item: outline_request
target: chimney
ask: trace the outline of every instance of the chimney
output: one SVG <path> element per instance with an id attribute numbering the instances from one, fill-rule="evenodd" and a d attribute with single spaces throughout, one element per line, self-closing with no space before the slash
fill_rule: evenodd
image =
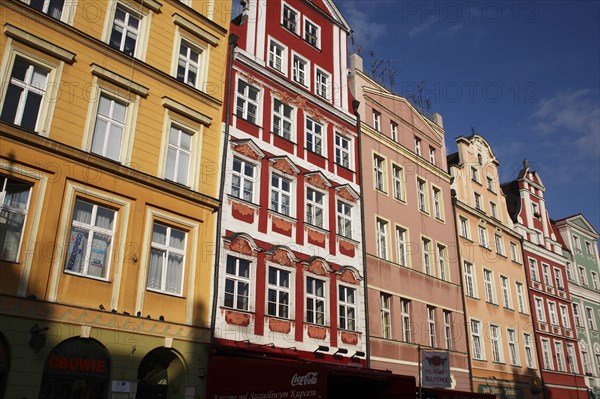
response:
<path id="1" fill-rule="evenodd" d="M 443 120 L 442 115 L 436 112 L 432 116 L 432 121 L 440 127 L 443 128 Z"/>
<path id="2" fill-rule="evenodd" d="M 363 71 L 363 61 L 361 57 L 356 53 L 352 53 L 350 57 L 350 67 L 351 71 L 355 70 Z"/>

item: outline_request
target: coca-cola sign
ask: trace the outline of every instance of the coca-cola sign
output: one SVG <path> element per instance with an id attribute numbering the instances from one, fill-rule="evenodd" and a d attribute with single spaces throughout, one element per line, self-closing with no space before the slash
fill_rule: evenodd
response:
<path id="1" fill-rule="evenodd" d="M 291 380 L 291 385 L 293 386 L 297 386 L 316 385 L 318 380 L 318 372 L 309 372 L 303 375 L 294 374 Z"/>

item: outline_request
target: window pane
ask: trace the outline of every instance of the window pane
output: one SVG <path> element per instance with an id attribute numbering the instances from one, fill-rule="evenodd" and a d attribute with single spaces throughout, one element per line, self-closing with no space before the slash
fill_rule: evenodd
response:
<path id="1" fill-rule="evenodd" d="M 111 241 L 111 237 L 103 234 L 94 233 L 88 269 L 88 275 L 105 278 L 109 259 Z"/>
<path id="2" fill-rule="evenodd" d="M 27 95 L 25 106 L 23 113 L 22 121 L 20 126 L 24 128 L 24 129 L 33 130 L 35 129 L 42 99 L 42 95 L 30 92 Z"/>
<path id="3" fill-rule="evenodd" d="M 88 240 L 87 235 L 87 231 L 79 228 L 72 227 L 71 229 L 67 252 L 66 265 L 65 269 L 80 273 L 82 272 L 85 252 Z"/>

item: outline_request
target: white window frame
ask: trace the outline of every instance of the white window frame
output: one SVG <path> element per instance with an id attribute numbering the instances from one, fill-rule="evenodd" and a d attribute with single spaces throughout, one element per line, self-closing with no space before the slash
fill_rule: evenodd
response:
<path id="1" fill-rule="evenodd" d="M 394 198 L 400 201 L 405 202 L 405 194 L 406 190 L 405 185 L 404 168 L 399 165 L 392 163 L 392 172 L 393 194 Z"/>
<path id="2" fill-rule="evenodd" d="M 326 154 L 326 126 L 309 117 L 305 117 L 305 146 L 306 150 L 317 154 L 323 156 Z"/>
<path id="3" fill-rule="evenodd" d="M 294 189 L 294 185 L 292 180 L 272 171 L 270 181 L 270 196 L 269 209 L 286 216 L 292 216 L 292 210 L 293 206 L 292 201 Z M 288 183 L 289 190 L 286 190 L 282 187 L 283 181 Z M 285 199 L 287 199 L 287 210 L 286 208 Z M 277 184 L 275 184 L 275 180 L 277 180 Z"/>
<path id="4" fill-rule="evenodd" d="M 182 34 L 182 30 L 177 25 L 175 43 L 173 53 L 173 60 L 171 73 L 178 81 L 195 88 L 204 91 L 206 90 L 208 67 L 207 57 L 209 56 L 208 46 L 198 44 L 196 40 L 191 39 L 187 34 Z M 196 67 L 196 79 L 192 82 L 187 82 L 190 67 Z M 181 60 L 184 64 L 184 71 L 183 80 L 179 80 L 179 63 Z M 190 57 L 191 51 L 195 51 L 198 55 L 198 61 L 194 62 Z M 181 47 L 185 45 L 188 49 L 185 58 L 181 53 Z"/>
<path id="5" fill-rule="evenodd" d="M 533 282 L 540 282 L 539 275 L 539 271 L 538 267 L 537 260 L 532 258 L 528 258 L 529 263 L 528 261 L 530 276 Z"/>
<path id="6" fill-rule="evenodd" d="M 503 302 L 504 307 L 508 309 L 512 309 L 512 300 L 510 290 L 509 278 L 506 276 L 500 275 L 501 285 L 502 290 Z"/>
<path id="7" fill-rule="evenodd" d="M 255 199 L 257 190 L 256 190 L 259 173 L 259 166 L 253 162 L 251 162 L 237 154 L 232 157 L 232 165 L 230 169 L 231 176 L 230 193 L 233 197 L 239 198 L 252 203 L 255 203 Z M 238 178 L 240 183 L 239 186 L 239 195 L 234 194 L 234 177 Z M 245 188 L 247 182 L 250 188 L 250 198 L 247 198 L 245 192 L 247 191 Z M 240 172 L 236 171 L 234 166 L 237 160 L 240 166 Z M 246 169 L 249 168 L 252 170 L 252 176 L 246 175 Z"/>
<path id="8" fill-rule="evenodd" d="M 380 293 L 380 308 L 381 316 L 382 334 L 382 338 L 387 339 L 392 339 L 392 329 L 391 308 L 392 296 L 388 294 L 384 293 Z"/>
<path id="9" fill-rule="evenodd" d="M 337 234 L 341 236 L 352 239 L 352 227 L 353 221 L 352 212 L 353 206 L 347 202 L 337 199 L 336 204 Z M 347 228 L 348 223 L 351 227 Z"/>
<path id="10" fill-rule="evenodd" d="M 468 261 L 464 261 L 465 288 L 465 292 L 467 296 L 474 298 L 478 297 L 477 293 L 477 289 L 475 277 L 474 265 Z"/>
<path id="11" fill-rule="evenodd" d="M 486 228 L 482 226 L 478 226 L 478 234 L 480 246 L 484 247 L 489 249 L 489 243 L 488 239 L 487 230 Z"/>
<path id="12" fill-rule="evenodd" d="M 410 311 L 411 301 L 406 299 L 400 298 L 401 313 L 402 333 L 402 342 L 411 342 L 412 333 L 411 332 Z"/>
<path id="13" fill-rule="evenodd" d="M 487 269 L 483 269 L 483 276 L 485 289 L 486 299 L 488 303 L 496 304 L 496 297 L 494 279 L 493 272 Z"/>
<path id="14" fill-rule="evenodd" d="M 492 201 L 489 202 L 490 208 L 490 216 L 495 219 L 498 219 L 497 208 L 497 204 Z"/>
<path id="15" fill-rule="evenodd" d="M 272 264 L 267 264 L 266 271 L 266 278 L 265 278 L 267 289 L 265 313 L 266 316 L 292 320 L 294 319 L 294 315 L 295 305 L 294 301 L 295 297 L 294 291 L 295 283 L 295 271 L 291 268 L 284 267 L 280 265 Z M 288 285 L 287 287 L 281 284 L 281 276 L 286 273 L 288 277 Z M 271 268 L 275 273 L 276 281 L 271 283 Z M 269 307 L 272 302 L 275 306 L 274 314 L 270 312 Z M 287 294 L 287 303 L 286 305 L 280 296 Z M 275 295 L 275 301 L 270 301 L 270 295 L 272 291 Z M 287 316 L 285 313 L 285 306 L 287 306 Z"/>
<path id="16" fill-rule="evenodd" d="M 562 324 L 565 329 L 569 329 L 571 328 L 569 316 L 568 309 L 567 305 L 561 304 L 559 304 L 560 313 L 561 317 Z"/>
<path id="17" fill-rule="evenodd" d="M 511 365 L 520 366 L 520 362 L 519 351 L 517 344 L 516 333 L 515 329 L 507 328 L 507 339 L 509 351 L 509 359 Z"/>
<path id="18" fill-rule="evenodd" d="M 448 310 L 443 310 L 444 332 L 444 337 L 446 348 L 449 351 L 453 349 L 453 345 L 452 344 L 453 340 L 452 335 L 452 312 Z"/>
<path id="19" fill-rule="evenodd" d="M 519 262 L 520 259 L 518 251 L 518 247 L 517 244 L 511 241 L 510 243 L 511 259 L 514 262 Z"/>
<path id="20" fill-rule="evenodd" d="M 329 298 L 328 291 L 328 280 L 311 274 L 305 274 L 305 323 L 323 326 L 327 326 L 329 323 L 329 314 L 328 309 L 329 305 L 328 298 Z M 323 295 L 321 296 L 317 295 L 316 292 L 310 293 L 309 289 L 315 290 L 317 283 L 322 285 Z M 317 304 L 322 301 L 323 307 L 323 312 L 317 312 Z M 310 310 L 308 305 L 311 300 L 315 303 L 312 311 Z M 323 319 L 321 323 L 319 320 L 319 314 L 322 313 Z M 314 282 L 314 287 L 311 286 L 311 282 Z M 308 320 L 312 317 L 312 321 Z"/>
<path id="21" fill-rule="evenodd" d="M 278 72 L 286 76 L 287 76 L 288 48 L 286 46 L 270 37 L 269 36 L 268 43 L 268 58 L 267 63 L 269 67 Z"/>
<path id="22" fill-rule="evenodd" d="M 349 137 L 343 134 L 336 131 L 335 134 L 335 163 L 347 169 L 352 170 L 353 166 L 353 140 Z"/>
<path id="23" fill-rule="evenodd" d="M 490 192 L 495 193 L 494 184 L 494 180 L 492 177 L 488 176 L 486 176 L 487 186 L 487 188 Z"/>
<path id="24" fill-rule="evenodd" d="M 348 331 L 357 331 L 358 314 L 357 309 L 358 290 L 354 287 L 348 286 L 349 285 L 338 284 L 338 313 L 339 323 L 338 325 L 340 329 Z M 352 301 L 348 300 L 348 293 L 352 291 Z"/>
<path id="25" fill-rule="evenodd" d="M 436 160 L 435 153 L 435 148 L 434 148 L 430 146 L 429 149 L 429 159 L 431 164 L 435 165 L 435 158 Z"/>
<path id="26" fill-rule="evenodd" d="M 428 330 L 429 346 L 436 348 L 437 346 L 437 333 L 436 329 L 435 312 L 436 308 L 432 306 L 427 306 L 427 314 Z"/>
<path id="27" fill-rule="evenodd" d="M 559 321 L 557 309 L 556 304 L 556 302 L 552 301 L 547 301 L 548 307 L 549 318 L 550 323 L 554 326 L 559 326 Z"/>
<path id="28" fill-rule="evenodd" d="M 388 239 L 388 230 L 389 222 L 378 217 L 376 219 L 376 233 L 377 255 L 378 257 L 385 260 L 389 260 Z"/>
<path id="29" fill-rule="evenodd" d="M 566 365 L 565 353 L 564 349 L 563 342 L 559 340 L 553 340 L 554 346 L 555 357 L 556 357 L 557 370 L 561 372 L 565 372 L 567 370 Z"/>
<path id="30" fill-rule="evenodd" d="M 580 350 L 581 352 L 581 358 L 583 367 L 583 371 L 586 375 L 590 373 L 591 373 L 590 364 L 590 360 L 588 356 L 588 353 L 586 349 L 582 347 Z"/>
<path id="31" fill-rule="evenodd" d="M 428 206 L 428 198 L 427 181 L 419 177 L 416 178 L 417 190 L 417 197 L 418 207 L 419 211 L 427 214 L 429 213 Z"/>
<path id="32" fill-rule="evenodd" d="M 471 166 L 471 180 L 475 182 L 480 184 L 479 170 L 478 169 L 476 166 Z"/>
<path id="33" fill-rule="evenodd" d="M 170 120 L 168 124 L 165 134 L 163 149 L 165 147 L 164 159 L 165 159 L 162 172 L 162 176 L 166 179 L 187 186 L 194 187 L 194 183 L 198 174 L 197 169 L 198 161 L 197 157 L 198 151 L 200 133 L 192 128 L 175 121 Z M 177 175 L 181 154 L 188 156 L 188 160 L 187 173 L 184 179 Z M 172 148 L 176 152 L 175 171 L 175 176 L 168 176 L 169 153 Z M 180 147 L 181 136 L 186 133 L 190 138 L 190 149 L 186 150 Z M 172 129 L 178 130 L 178 144 L 172 144 L 170 138 Z"/>
<path id="34" fill-rule="evenodd" d="M 588 284 L 587 280 L 587 276 L 585 268 L 582 266 L 578 266 L 579 275 L 580 285 L 584 285 L 587 286 Z"/>
<path id="35" fill-rule="evenodd" d="M 576 303 L 572 303 L 573 313 L 575 323 L 576 327 L 584 327 L 584 325 L 582 321 L 582 316 L 580 310 L 580 304 Z"/>
<path id="36" fill-rule="evenodd" d="M 471 338 L 472 344 L 473 358 L 477 360 L 485 360 L 485 348 L 484 348 L 482 332 L 481 327 L 481 321 L 472 319 L 470 321 Z"/>
<path id="37" fill-rule="evenodd" d="M 414 139 L 414 151 L 416 155 L 421 156 L 421 139 L 415 136 Z"/>
<path id="38" fill-rule="evenodd" d="M 396 226 L 396 241 L 397 259 L 397 263 L 403 266 L 408 267 L 409 264 L 408 259 L 408 255 L 407 246 L 409 245 L 408 238 L 408 230 L 400 226 Z"/>
<path id="39" fill-rule="evenodd" d="M 33 184 L 27 181 L 16 179 L 9 175 L 1 174 L 0 177 L 4 180 L 2 185 L 0 187 L 0 209 L 2 212 L 2 219 L 8 223 L 13 220 L 14 215 L 19 215 L 22 219 L 16 251 L 9 248 L 4 248 L 8 241 L 4 241 L 6 236 L 2 237 L 4 242 L 0 248 L 0 260 L 8 262 L 18 262 L 20 258 L 21 250 L 23 246 L 24 233 L 26 228 L 29 214 L 33 190 Z M 25 206 L 13 206 L 13 203 L 4 203 L 7 199 L 7 186 L 9 181 L 14 184 L 24 185 L 28 186 L 27 195 L 27 199 L 23 205 Z M 9 232 L 7 227 L 6 235 Z"/>
<path id="40" fill-rule="evenodd" d="M 378 154 L 374 154 L 373 157 L 374 182 L 374 187 L 377 191 L 386 192 L 386 159 Z"/>
<path id="41" fill-rule="evenodd" d="M 109 8 L 106 14 L 106 19 L 103 37 L 103 41 L 112 48 L 127 55 L 121 48 L 124 44 L 124 37 L 121 38 L 121 42 L 118 47 L 115 47 L 110 44 L 117 9 L 120 8 L 126 12 L 129 15 L 133 16 L 139 20 L 137 30 L 129 26 L 127 30 L 135 31 L 136 35 L 136 41 L 133 53 L 128 55 L 144 61 L 145 61 L 147 43 L 149 34 L 150 15 L 143 11 L 133 9 L 123 2 L 115 1 Z"/>
<path id="42" fill-rule="evenodd" d="M 590 330 L 596 330 L 596 323 L 594 311 L 593 307 L 585 306 L 586 317 L 587 325 Z"/>
<path id="43" fill-rule="evenodd" d="M 546 317 L 545 313 L 544 302 L 542 298 L 538 297 L 534 297 L 534 301 L 536 313 L 538 321 L 539 322 L 545 323 L 546 321 Z"/>
<path id="44" fill-rule="evenodd" d="M 519 307 L 519 311 L 522 313 L 527 314 L 527 310 L 526 306 L 525 297 L 523 286 L 523 283 L 519 282 L 516 282 L 516 288 L 518 300 Z"/>
<path id="45" fill-rule="evenodd" d="M 592 285 L 595 290 L 599 290 L 600 285 L 597 272 L 591 271 L 592 281 Z"/>
<path id="46" fill-rule="evenodd" d="M 523 340 L 525 353 L 526 357 L 527 367 L 533 369 L 536 367 L 535 358 L 533 351 L 532 341 L 532 337 L 531 334 L 525 333 L 523 333 Z"/>
<path id="47" fill-rule="evenodd" d="M 557 289 L 559 289 L 564 290 L 564 286 L 562 276 L 561 270 L 558 268 L 553 268 L 554 280 Z"/>
<path id="48" fill-rule="evenodd" d="M 235 273 L 228 273 L 225 267 L 224 279 L 223 300 L 222 306 L 228 308 L 248 312 L 252 312 L 254 309 L 254 300 L 253 293 L 254 289 L 253 282 L 255 264 L 253 259 L 235 254 L 227 254 L 226 255 L 226 266 L 230 257 L 234 259 L 235 265 Z M 239 263 L 240 261 L 248 263 L 248 276 L 240 276 L 239 271 Z M 234 282 L 234 288 L 233 293 L 228 293 L 225 288 L 228 280 Z M 241 295 L 239 292 L 240 285 L 247 285 L 248 296 Z M 239 298 L 247 298 L 247 306 L 238 306 Z M 226 302 L 228 294 L 232 296 L 232 305 L 228 306 Z"/>
<path id="49" fill-rule="evenodd" d="M 327 216 L 328 202 L 327 193 L 320 190 L 312 186 L 306 186 L 306 224 L 324 229 L 327 229 Z M 318 219 L 318 210 L 321 214 L 320 222 Z M 320 197 L 320 203 L 318 200 Z"/>
<path id="50" fill-rule="evenodd" d="M 573 244 L 575 249 L 577 253 L 581 254 L 582 253 L 582 249 L 580 239 L 578 236 L 574 235 L 572 235 L 573 239 Z"/>
<path id="51" fill-rule="evenodd" d="M 432 252 L 431 250 L 432 242 L 429 238 L 421 237 L 421 249 L 422 257 L 423 271 L 426 275 L 433 276 L 432 257 Z"/>
<path id="52" fill-rule="evenodd" d="M 236 82 L 235 110 L 234 115 L 239 118 L 241 118 L 255 125 L 260 125 L 261 117 L 260 111 L 261 95 L 261 90 L 257 87 L 252 85 L 243 79 L 238 78 Z M 254 119 L 250 118 L 249 106 L 253 106 L 255 108 L 254 115 Z M 256 92 L 256 99 L 252 99 L 250 95 L 251 92 Z M 242 90 L 240 93 L 241 84 L 245 85 Z M 242 105 L 240 109 L 240 101 Z"/>
<path id="53" fill-rule="evenodd" d="M 499 255 L 504 256 L 505 254 L 503 244 L 503 239 L 501 235 L 495 234 L 495 241 L 496 251 Z"/>
<path id="54" fill-rule="evenodd" d="M 434 217 L 439 220 L 443 221 L 444 219 L 443 199 L 441 187 L 440 189 L 432 184 L 432 195 L 433 209 Z"/>
<path id="55" fill-rule="evenodd" d="M 547 264 L 542 262 L 542 269 L 543 281 L 546 287 L 552 287 L 552 279 L 550 270 L 550 266 Z"/>
<path id="56" fill-rule="evenodd" d="M 310 87 L 311 77 L 311 70 L 310 61 L 298 54 L 292 51 L 292 80 L 306 88 Z M 299 67 L 302 66 L 302 68 Z"/>
<path id="57" fill-rule="evenodd" d="M 460 232 L 461 237 L 468 239 L 470 239 L 469 230 L 469 223 L 468 219 L 461 216 L 459 216 L 459 220 Z"/>
<path id="58" fill-rule="evenodd" d="M 20 0 L 29 5 L 33 8 L 53 18 L 57 19 L 70 25 L 72 25 L 76 6 L 78 1 L 66 0 L 64 2 L 61 10 L 61 14 L 58 18 L 50 13 L 49 12 L 49 8 L 54 0 L 46 0 L 41 3 L 41 9 L 30 4 L 32 0 Z"/>
<path id="59" fill-rule="evenodd" d="M 295 131 L 296 124 L 295 121 L 296 109 L 290 105 L 285 103 L 278 98 L 274 97 L 272 101 L 272 132 L 276 135 L 290 141 L 295 141 L 296 136 Z M 286 123 L 290 125 L 286 132 Z M 289 116 L 285 115 L 289 110 Z"/>
<path id="60" fill-rule="evenodd" d="M 314 75 L 315 79 L 314 84 L 314 93 L 318 96 L 327 100 L 331 100 L 331 75 L 323 69 L 319 67 L 315 66 Z"/>
<path id="61" fill-rule="evenodd" d="M 579 373 L 575 347 L 574 345 L 570 343 L 566 343 L 566 354 L 567 364 L 569 369 L 568 371 L 572 373 L 577 374 Z"/>
<path id="62" fill-rule="evenodd" d="M 398 125 L 396 122 L 392 121 L 390 121 L 390 135 L 392 140 L 396 142 L 398 142 Z"/>
<path id="63" fill-rule="evenodd" d="M 492 362 L 499 363 L 504 363 L 504 354 L 503 350 L 501 329 L 499 325 L 490 323 L 489 327 L 490 335 L 490 339 L 492 351 Z"/>
<path id="64" fill-rule="evenodd" d="M 303 22 L 302 26 L 303 30 L 303 34 L 302 36 L 304 41 L 313 46 L 319 49 L 321 48 L 321 27 L 317 24 L 308 18 L 303 14 Z M 314 32 L 310 32 L 311 25 L 315 30 Z"/>
<path id="65" fill-rule="evenodd" d="M 162 271 L 160 287 L 150 287 L 149 277 L 146 283 L 146 289 L 149 291 L 159 292 L 171 295 L 179 296 L 183 296 L 183 288 L 185 284 L 186 269 L 187 263 L 187 251 L 189 243 L 189 231 L 183 229 L 179 227 L 174 227 L 164 222 L 155 220 L 151 225 L 153 231 L 155 225 L 160 225 L 167 228 L 166 229 L 167 244 L 156 243 L 151 238 L 150 243 L 150 254 L 152 249 L 162 251 L 163 253 L 163 260 L 161 270 Z M 168 270 L 168 262 L 167 260 L 171 254 L 182 256 L 182 262 L 181 273 L 178 290 L 168 290 L 166 285 Z M 179 231 L 184 233 L 184 247 L 183 249 L 171 247 L 168 243 L 173 230 Z M 151 255 L 149 255 L 149 264 L 151 260 Z M 148 278 L 150 274 L 148 269 Z"/>
<path id="66" fill-rule="evenodd" d="M 381 132 L 381 113 L 378 111 L 374 109 L 372 109 L 372 125 L 373 129 L 379 132 Z"/>
<path id="67" fill-rule="evenodd" d="M 281 25 L 287 30 L 299 36 L 300 30 L 300 13 L 295 8 L 291 7 L 288 3 L 282 2 L 281 13 Z M 294 17 L 294 25 L 293 30 L 285 23 L 290 19 L 286 19 L 286 8 L 295 14 Z"/>
<path id="68" fill-rule="evenodd" d="M 474 192 L 474 205 L 477 210 L 484 211 L 483 204 L 483 202 L 481 194 Z"/>
<path id="69" fill-rule="evenodd" d="M 439 243 L 436 244 L 437 252 L 438 277 L 444 281 L 448 281 L 449 274 L 447 265 L 449 264 L 447 257 L 448 252 L 446 246 Z"/>

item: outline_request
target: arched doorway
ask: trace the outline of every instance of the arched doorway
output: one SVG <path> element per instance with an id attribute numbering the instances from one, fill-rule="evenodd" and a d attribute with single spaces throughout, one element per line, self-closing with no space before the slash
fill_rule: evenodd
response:
<path id="1" fill-rule="evenodd" d="M 8 374 L 10 366 L 10 355 L 9 346 L 7 341 L 4 335 L 0 331 L 0 398 L 3 398 L 5 390 L 7 384 Z"/>
<path id="2" fill-rule="evenodd" d="M 138 382 L 136 399 L 171 399 L 184 398 L 185 394 L 185 367 L 180 357 L 176 352 L 168 348 L 163 347 L 153 349 L 141 361 L 138 371 Z"/>
<path id="3" fill-rule="evenodd" d="M 93 339 L 74 337 L 59 343 L 49 354 L 44 368 L 44 372 L 40 389 L 39 399 L 105 399 L 108 393 L 110 378 L 110 359 L 108 351 L 101 343 Z"/>

